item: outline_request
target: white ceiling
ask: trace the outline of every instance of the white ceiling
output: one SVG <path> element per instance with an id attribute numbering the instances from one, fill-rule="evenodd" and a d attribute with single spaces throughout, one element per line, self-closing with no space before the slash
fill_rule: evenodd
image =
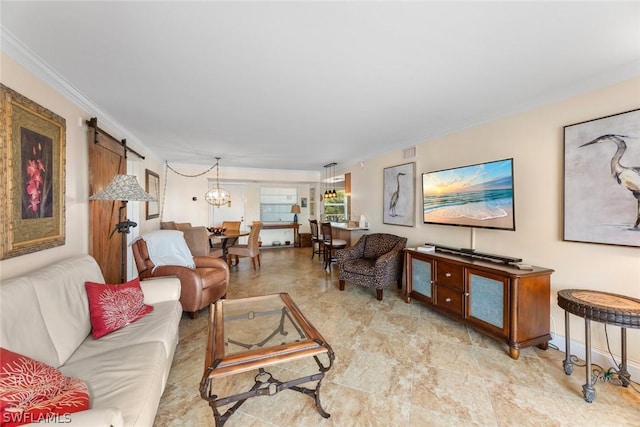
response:
<path id="1" fill-rule="evenodd" d="M 61 84 L 92 105 L 100 123 L 114 124 L 121 138 L 137 141 L 171 163 L 212 165 L 214 156 L 221 156 L 223 166 L 323 171 L 322 166 L 330 162 L 349 163 L 421 143 L 438 136 L 640 75 L 640 2 L 381 2 L 267 2 L 110 1 L 106 2 L 1 2 L 2 50 L 17 58 L 26 55 L 25 65 L 44 64 Z"/>

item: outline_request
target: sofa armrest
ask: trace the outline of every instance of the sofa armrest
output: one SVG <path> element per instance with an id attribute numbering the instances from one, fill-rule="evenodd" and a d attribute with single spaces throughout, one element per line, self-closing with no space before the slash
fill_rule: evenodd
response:
<path id="1" fill-rule="evenodd" d="M 47 426 L 60 426 L 107 427 L 121 427 L 125 424 L 120 410 L 115 408 L 98 408 L 62 415 L 53 419 L 48 419 L 42 423 L 35 423 L 27 424 L 26 426 L 38 427 Z"/>
<path id="2" fill-rule="evenodd" d="M 151 305 L 160 302 L 175 300 L 179 300 L 181 293 L 181 285 L 180 280 L 176 277 L 167 276 L 165 277 L 157 277 L 145 279 L 140 282 L 141 287 L 144 295 L 144 303 Z"/>

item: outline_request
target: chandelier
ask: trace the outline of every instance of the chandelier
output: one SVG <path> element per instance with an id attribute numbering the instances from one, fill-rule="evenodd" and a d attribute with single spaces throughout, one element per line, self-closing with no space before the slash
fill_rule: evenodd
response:
<path id="1" fill-rule="evenodd" d="M 206 201 L 210 204 L 214 206 L 219 207 L 225 205 L 230 205 L 231 201 L 230 197 L 230 193 L 226 190 L 220 187 L 219 174 L 219 163 L 220 157 L 216 157 L 216 185 L 212 187 L 206 192 L 204 196 Z"/>
<path id="2" fill-rule="evenodd" d="M 325 171 L 325 191 L 323 194 L 323 200 L 337 198 L 337 193 L 334 187 L 331 191 L 328 187 L 329 180 L 327 176 L 327 172 L 330 168 L 334 168 L 333 171 L 335 171 L 335 166 L 338 164 L 334 162 L 324 165 Z M 335 172 L 332 172 L 331 177 L 331 181 L 333 185 L 335 178 Z"/>

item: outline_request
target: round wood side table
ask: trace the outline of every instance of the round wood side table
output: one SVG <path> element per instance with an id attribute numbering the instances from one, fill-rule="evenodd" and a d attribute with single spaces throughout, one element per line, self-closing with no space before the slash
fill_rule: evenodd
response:
<path id="1" fill-rule="evenodd" d="M 591 320 L 621 327 L 621 355 L 622 359 L 618 375 L 623 386 L 627 387 L 630 383 L 630 375 L 627 370 L 627 357 L 626 328 L 640 328 L 640 299 L 616 294 L 598 291 L 577 289 L 567 289 L 558 292 L 558 305 L 565 310 L 565 331 L 566 351 L 563 363 L 564 370 L 567 375 L 571 375 L 573 371 L 573 364 L 570 351 L 570 314 L 585 318 L 585 337 L 586 381 L 582 388 L 584 399 L 591 404 L 595 397 L 594 381 L 591 373 L 591 337 L 590 324 Z"/>

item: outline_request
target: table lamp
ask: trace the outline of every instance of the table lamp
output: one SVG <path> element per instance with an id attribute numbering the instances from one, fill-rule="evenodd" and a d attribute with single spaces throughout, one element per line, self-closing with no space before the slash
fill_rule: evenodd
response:
<path id="1" fill-rule="evenodd" d="M 290 212 L 293 213 L 294 213 L 293 221 L 296 225 L 298 223 L 298 219 L 297 214 L 301 213 L 301 210 L 299 205 L 297 204 L 295 204 L 291 206 L 291 208 Z"/>

